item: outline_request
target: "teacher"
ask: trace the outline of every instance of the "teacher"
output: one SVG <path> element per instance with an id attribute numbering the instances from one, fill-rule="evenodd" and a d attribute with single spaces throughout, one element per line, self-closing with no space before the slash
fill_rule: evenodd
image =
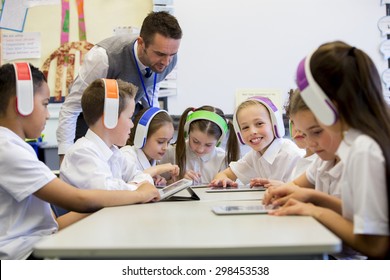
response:
<path id="1" fill-rule="evenodd" d="M 82 116 L 81 99 L 83 92 L 87 86 L 95 80 L 101 78 L 121 79 L 137 86 L 138 90 L 135 98 L 136 104 L 136 111 L 144 107 L 159 107 L 158 99 L 159 83 L 165 79 L 175 66 L 177 62 L 177 54 L 182 36 L 182 30 L 176 18 L 166 12 L 150 12 L 143 22 L 139 36 L 126 34 L 110 37 L 96 44 L 86 55 L 78 73 L 61 108 L 59 116 L 59 124 L 57 130 L 58 152 L 61 160 L 68 148 L 79 138 L 85 135 L 88 128 Z"/>

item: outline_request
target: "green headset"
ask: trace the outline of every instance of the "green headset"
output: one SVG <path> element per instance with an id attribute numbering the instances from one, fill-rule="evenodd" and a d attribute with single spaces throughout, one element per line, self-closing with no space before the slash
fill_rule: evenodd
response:
<path id="1" fill-rule="evenodd" d="M 216 113 L 210 111 L 202 110 L 198 110 L 188 114 L 184 128 L 185 137 L 189 136 L 189 131 L 190 125 L 193 121 L 200 120 L 205 120 L 210 121 L 216 124 L 220 128 L 222 133 L 220 138 L 217 141 L 216 147 L 217 146 L 219 146 L 228 132 L 228 125 L 225 119 Z"/>

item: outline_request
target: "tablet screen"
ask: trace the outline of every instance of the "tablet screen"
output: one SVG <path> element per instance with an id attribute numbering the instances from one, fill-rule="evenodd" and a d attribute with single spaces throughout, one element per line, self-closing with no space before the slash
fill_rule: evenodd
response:
<path id="1" fill-rule="evenodd" d="M 224 215 L 233 214 L 265 214 L 269 212 L 270 210 L 274 209 L 272 205 L 270 205 L 266 206 L 261 204 L 257 204 L 255 205 L 224 205 L 216 206 L 212 207 L 212 211 L 217 214 L 226 214 Z"/>
<path id="2" fill-rule="evenodd" d="M 178 180 L 180 181 L 175 182 L 170 185 L 165 187 L 162 189 L 163 193 L 165 193 L 170 192 L 170 191 L 175 189 L 185 184 L 186 186 L 187 184 L 188 183 Z"/>

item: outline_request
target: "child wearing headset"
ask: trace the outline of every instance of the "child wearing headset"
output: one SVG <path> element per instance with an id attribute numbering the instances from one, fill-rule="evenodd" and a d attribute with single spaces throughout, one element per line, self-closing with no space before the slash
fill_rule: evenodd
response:
<path id="1" fill-rule="evenodd" d="M 129 162 L 120 151 L 118 147 L 124 146 L 129 137 L 130 132 L 133 126 L 132 117 L 134 110 L 134 97 L 136 90 L 135 86 L 121 80 L 101 79 L 97 79 L 88 86 L 83 94 L 82 101 L 82 107 L 84 114 L 84 118 L 87 123 L 89 128 L 85 136 L 76 141 L 66 153 L 60 168 L 60 178 L 69 183 L 83 189 L 131 190 L 136 190 L 141 182 L 146 181 L 154 185 L 152 177 L 150 175 L 137 170 L 135 163 Z M 109 97 L 113 95 L 117 97 Z"/>
<path id="2" fill-rule="evenodd" d="M 179 177 L 184 178 L 191 179 L 200 184 L 204 183 L 208 184 L 218 172 L 226 168 L 229 162 L 239 158 L 239 144 L 235 136 L 233 125 L 226 119 L 221 109 L 206 105 L 196 109 L 194 108 L 187 108 L 183 113 L 180 119 L 178 130 L 177 142 L 169 148 L 161 163 L 172 162 L 176 163 L 180 169 Z M 219 146 L 228 133 L 229 135 L 226 144 L 226 151 Z"/>
<path id="3" fill-rule="evenodd" d="M 254 178 L 263 178 L 283 181 L 287 181 L 291 178 L 291 173 L 298 159 L 302 157 L 302 152 L 291 140 L 282 138 L 285 133 L 282 117 L 279 111 L 269 98 L 257 96 L 248 99 L 240 104 L 237 108 L 233 118 L 234 125 L 239 139 L 244 144 L 246 144 L 252 148 L 243 158 L 236 162 L 231 162 L 228 168 L 217 174 L 210 184 L 212 186 L 221 186 L 225 187 L 228 185 L 237 186 L 237 178 L 244 184 L 248 184 Z M 257 184 L 251 182 L 251 187 Z"/>
<path id="4" fill-rule="evenodd" d="M 315 116 L 310 110 L 304 102 L 298 90 L 296 90 L 291 97 L 289 101 L 289 115 L 291 120 L 304 138 L 306 147 L 312 151 L 316 157 L 314 161 L 300 174 L 294 177 L 294 180 L 284 185 L 288 185 L 314 189 L 341 198 L 340 186 L 339 182 L 342 174 L 343 165 L 338 156 L 336 156 L 336 151 L 342 140 L 342 133 L 330 133 L 322 128 L 318 122 Z M 283 185 L 283 182 L 263 182 L 267 187 L 271 187 Z"/>
<path id="5" fill-rule="evenodd" d="M 295 90 L 291 89 L 288 94 L 289 94 L 288 101 L 285 107 L 286 115 L 289 119 L 289 132 L 291 138 L 300 149 L 304 149 L 305 153 L 303 157 L 298 159 L 296 166 L 292 169 L 291 179 L 295 179 L 304 173 L 311 164 L 318 158 L 317 154 L 312 151 L 309 146 L 305 139 L 305 135 L 299 130 L 297 130 L 293 119 L 291 115 L 292 107 L 292 100 L 296 99 L 299 94 L 299 90 L 297 89 Z M 282 185 L 282 184 L 286 183 L 282 181 L 263 178 L 258 178 L 250 181 L 255 185 L 262 185 L 266 187 Z"/>
<path id="6" fill-rule="evenodd" d="M 50 203 L 54 203 L 70 210 L 84 213 L 96 211 L 102 207 L 147 202 L 159 197 L 158 192 L 153 185 L 146 183 L 142 184 L 136 191 L 124 191 L 81 190 L 66 183 L 57 178 L 53 173 L 43 162 L 39 161 L 35 152 L 31 146 L 24 141 L 25 138 L 38 138 L 41 134 L 49 115 L 47 107 L 50 97 L 50 91 L 43 73 L 28 63 L 20 62 L 12 64 L 4 64 L 0 68 L 0 179 L 0 259 L 24 259 L 29 258 L 35 244 L 45 236 L 50 235 L 88 215 L 72 212 L 57 218 L 52 213 Z"/>
<path id="7" fill-rule="evenodd" d="M 299 148 L 305 150 L 305 155 L 297 161 L 297 163 L 292 172 L 291 178 L 295 178 L 304 173 L 311 163 L 318 158 L 317 154 L 311 150 L 304 136 L 301 131 L 296 128 L 294 121 L 291 115 L 291 102 L 293 98 L 299 94 L 299 89 L 293 90 L 292 88 L 289 92 L 289 96 L 288 101 L 285 107 L 286 115 L 289 119 L 289 124 L 290 136 Z"/>
<path id="8" fill-rule="evenodd" d="M 166 185 L 167 180 L 159 174 L 169 172 L 171 178 L 179 175 L 179 167 L 170 163 L 156 165 L 156 161 L 161 160 L 165 154 L 170 142 L 173 138 L 174 132 L 173 120 L 167 111 L 155 107 L 151 107 L 142 110 L 134 117 L 134 128 L 132 129 L 126 146 L 122 147 L 121 150 L 129 162 L 135 162 L 137 169 L 149 174 L 153 177 L 155 185 L 160 186 Z"/>
<path id="9" fill-rule="evenodd" d="M 343 164 L 342 176 L 340 180 L 341 199 L 313 190 L 289 187 L 278 187 L 269 189 L 264 199 L 265 204 L 283 205 L 284 206 L 274 211 L 273 215 L 309 215 L 315 218 L 343 240 L 345 245 L 371 258 L 389 258 L 390 239 L 389 220 L 390 202 L 390 149 L 389 145 L 390 133 L 390 118 L 389 109 L 383 97 L 380 77 L 374 64 L 367 54 L 362 51 L 343 42 L 337 41 L 322 45 L 299 64 L 297 72 L 297 82 L 300 89 L 302 98 L 318 120 L 322 128 L 330 133 L 341 133 L 344 137 L 337 150 L 337 154 Z M 347 249 L 343 252 L 350 253 Z"/>

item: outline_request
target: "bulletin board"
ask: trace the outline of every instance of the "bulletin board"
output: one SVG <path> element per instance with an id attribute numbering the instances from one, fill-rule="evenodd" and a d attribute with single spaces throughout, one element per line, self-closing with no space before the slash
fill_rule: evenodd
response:
<path id="1" fill-rule="evenodd" d="M 152 10 L 153 0 L 112 0 L 108 1 L 104 0 L 4 0 L 7 1 L 27 1 L 36 3 L 28 8 L 22 32 L 6 29 L 0 29 L 3 35 L 8 37 L 2 40 L 2 45 L 6 43 L 5 40 L 15 40 L 14 38 L 22 37 L 27 41 L 29 36 L 35 38 L 34 42 L 39 41 L 38 46 L 35 46 L 36 56 L 23 60 L 31 63 L 41 69 L 47 59 L 52 55 L 53 60 L 50 64 L 48 81 L 52 97 L 58 96 L 58 81 L 55 76 L 57 65 L 58 53 L 65 48 L 74 49 L 83 49 L 85 52 L 98 42 L 115 34 L 115 29 L 122 28 L 126 29 L 131 27 L 140 28 L 143 20 L 148 13 Z M 63 21 L 64 17 L 63 3 L 67 3 L 68 23 L 67 33 L 69 45 L 64 47 L 62 43 L 64 25 Z M 80 34 L 80 14 L 78 11 L 80 2 L 83 4 L 83 11 L 82 20 L 85 26 L 85 34 Z M 65 58 L 70 61 L 75 58 L 77 62 L 81 59 L 78 53 Z M 78 63 L 75 63 L 71 73 L 77 74 L 78 70 Z M 66 71 L 62 71 L 65 78 L 68 78 L 68 84 L 71 83 L 73 76 L 66 77 Z M 7 61 L 2 55 L 1 60 L 1 64 L 14 61 L 13 59 Z M 62 96 L 67 89 L 62 85 Z M 74 42 L 79 42 L 85 39 L 85 42 L 72 44 Z M 62 56 L 60 63 L 64 63 Z"/>

